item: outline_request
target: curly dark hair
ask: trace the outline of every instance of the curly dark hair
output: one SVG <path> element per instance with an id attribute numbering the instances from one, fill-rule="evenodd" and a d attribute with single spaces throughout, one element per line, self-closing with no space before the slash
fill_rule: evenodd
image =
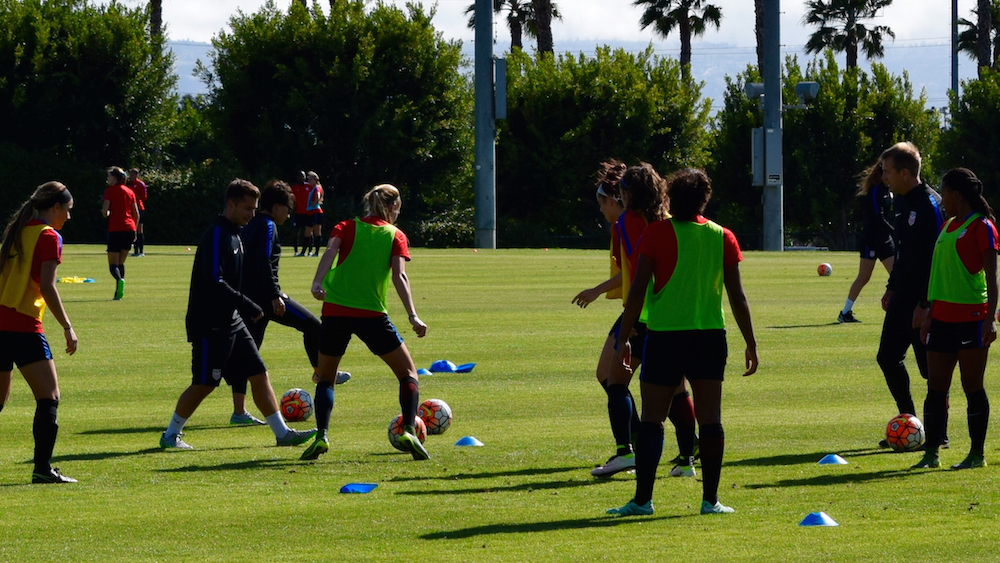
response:
<path id="1" fill-rule="evenodd" d="M 640 165 L 629 167 L 622 176 L 619 185 L 621 190 L 629 195 L 627 209 L 640 212 L 648 222 L 652 222 L 665 219 L 668 214 L 666 192 L 666 182 L 649 163 L 640 162 Z"/>
<path id="2" fill-rule="evenodd" d="M 681 221 L 693 221 L 702 214 L 711 197 L 712 189 L 710 180 L 706 173 L 700 169 L 686 168 L 673 173 L 667 180 L 667 194 L 669 198 L 671 212 L 674 219 Z"/>

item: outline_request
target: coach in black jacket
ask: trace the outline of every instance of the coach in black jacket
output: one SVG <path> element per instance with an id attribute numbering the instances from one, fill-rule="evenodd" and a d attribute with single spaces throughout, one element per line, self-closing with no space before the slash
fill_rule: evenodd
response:
<path id="1" fill-rule="evenodd" d="M 920 153 L 912 143 L 902 142 L 891 147 L 882 154 L 883 180 L 897 196 L 894 200 L 895 219 L 893 236 L 896 250 L 895 262 L 882 301 L 882 307 L 886 312 L 877 359 L 899 413 L 917 414 L 910 391 L 909 377 L 904 361 L 907 348 L 912 345 L 916 362 L 922 377 L 927 378 L 926 346 L 919 340 L 919 328 L 928 313 L 927 292 L 934 246 L 944 218 L 940 195 L 920 179 Z M 882 447 L 889 446 L 883 439 Z"/>

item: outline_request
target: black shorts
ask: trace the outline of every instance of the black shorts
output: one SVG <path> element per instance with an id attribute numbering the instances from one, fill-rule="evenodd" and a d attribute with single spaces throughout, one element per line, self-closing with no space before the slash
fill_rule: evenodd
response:
<path id="1" fill-rule="evenodd" d="M 305 214 L 295 213 L 293 217 L 293 225 L 297 228 L 304 228 L 308 226 L 312 226 L 312 218 L 310 214 Z"/>
<path id="2" fill-rule="evenodd" d="M 44 333 L 29 333 L 0 331 L 0 372 L 11 372 L 15 363 L 19 368 L 40 361 L 53 360 L 52 354 Z"/>
<path id="3" fill-rule="evenodd" d="M 631 346 L 631 352 L 632 358 L 641 362 L 643 357 L 644 349 L 647 333 L 646 323 L 636 322 L 634 326 L 635 335 L 629 338 L 629 342 Z M 621 326 L 623 313 L 618 318 L 609 332 L 609 336 L 613 336 L 617 338 Z"/>
<path id="4" fill-rule="evenodd" d="M 976 349 L 983 348 L 982 339 L 983 321 L 977 321 L 954 323 L 932 319 L 928 334 L 927 351 L 951 354 L 957 354 L 959 350 Z"/>
<path id="5" fill-rule="evenodd" d="M 136 231 L 121 231 L 119 232 L 109 232 L 107 238 L 107 248 L 106 252 L 118 252 L 130 250 L 133 243 L 136 239 Z"/>
<path id="6" fill-rule="evenodd" d="M 725 329 L 713 329 L 711 330 L 661 331 L 648 330 L 640 381 L 662 386 L 673 387 L 680 385 L 682 379 L 723 381 L 728 350 Z"/>
<path id="7" fill-rule="evenodd" d="M 891 238 L 881 241 L 866 241 L 862 240 L 859 246 L 860 259 L 876 260 L 880 261 L 884 260 L 895 255 L 895 251 L 894 244 Z"/>
<path id="8" fill-rule="evenodd" d="M 198 339 L 192 342 L 192 384 L 218 387 L 223 378 L 231 385 L 265 372 L 266 368 L 257 348 L 248 330 L 244 327 L 239 332 L 219 335 Z"/>
<path id="9" fill-rule="evenodd" d="M 344 355 L 353 334 L 357 335 L 368 347 L 373 354 L 381 356 L 394 351 L 402 345 L 403 340 L 387 315 L 371 318 L 322 316 L 321 338 L 319 349 L 320 353 L 329 356 L 340 357 Z"/>

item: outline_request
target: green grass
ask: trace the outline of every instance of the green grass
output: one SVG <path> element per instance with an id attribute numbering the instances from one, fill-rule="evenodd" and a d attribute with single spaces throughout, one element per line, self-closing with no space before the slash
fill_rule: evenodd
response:
<path id="1" fill-rule="evenodd" d="M 63 401 L 54 464 L 81 483 L 68 486 L 29 486 L 33 400 L 24 381 L 16 373 L 13 394 L 0 419 L 0 561 L 400 561 L 649 561 L 673 558 L 688 561 L 995 561 L 999 546 L 996 427 L 987 443 L 988 469 L 907 472 L 917 454 L 887 454 L 874 448 L 894 407 L 874 359 L 883 315 L 877 306 L 886 274 L 879 269 L 855 309 L 863 324 L 838 325 L 835 318 L 857 269 L 855 253 L 747 253 L 742 268 L 759 341 L 761 371 L 749 378 L 740 378 L 743 345 L 730 315 L 730 365 L 724 400 L 727 449 L 720 496 L 736 515 L 699 517 L 700 481 L 667 478 L 665 462 L 657 482 L 654 517 L 606 518 L 604 511 L 631 498 L 635 480 L 629 474 L 598 482 L 588 472 L 613 452 L 604 396 L 593 375 L 600 346 L 621 304 L 602 299 L 583 311 L 569 303 L 577 292 L 602 280 L 607 271 L 606 251 L 536 250 L 482 251 L 414 249 L 408 268 L 419 313 L 430 326 L 426 339 L 412 337 L 397 300 L 389 303 L 419 367 L 440 359 L 479 364 L 471 374 L 438 374 L 421 379 L 422 398 L 444 398 L 456 415 L 446 435 L 427 438 L 432 460 L 418 463 L 388 446 L 385 426 L 399 412 L 395 380 L 380 361 L 354 340 L 343 363 L 355 378 L 337 390 L 329 453 L 316 462 L 298 462 L 299 448 L 276 448 L 269 429 L 229 427 L 230 395 L 225 386 L 206 400 L 189 423 L 185 438 L 196 452 L 161 452 L 156 446 L 179 394 L 190 380 L 190 350 L 183 327 L 192 252 L 183 247 L 149 247 L 148 258 L 129 260 L 125 301 L 110 302 L 113 288 L 101 247 L 67 246 L 59 275 L 96 278 L 97 284 L 59 285 L 80 340 L 78 355 L 66 358 L 53 319 L 45 319 L 57 358 Z M 262 350 L 277 393 L 292 387 L 312 388 L 298 332 L 272 324 Z M 284 290 L 319 312 L 307 291 L 316 260 L 288 257 L 281 263 Z M 968 448 L 964 398 L 957 383 L 952 395 L 951 449 L 942 453 L 946 466 L 961 460 Z M 835 529 L 796 526 L 809 512 L 824 511 L 841 524 Z M 356 480 L 380 484 L 368 495 L 338 495 L 340 486 Z M 845 466 L 818 466 L 819 458 L 837 452 L 850 462 Z M 485 448 L 458 448 L 452 444 L 466 434 L 480 438 Z M 834 266 L 832 277 L 816 277 L 815 266 L 825 260 Z M 926 393 L 919 377 L 913 384 L 918 406 Z M 677 453 L 669 429 L 665 459 Z"/>

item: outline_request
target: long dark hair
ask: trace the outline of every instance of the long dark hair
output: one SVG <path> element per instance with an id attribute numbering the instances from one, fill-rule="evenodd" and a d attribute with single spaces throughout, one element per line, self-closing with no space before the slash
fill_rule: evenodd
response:
<path id="1" fill-rule="evenodd" d="M 996 223 L 993 210 L 982 194 L 983 190 L 982 182 L 971 170 L 964 168 L 956 168 L 947 172 L 942 180 L 942 187 L 953 190 L 962 196 L 974 211 L 986 217 L 992 222 Z"/>
<path id="2" fill-rule="evenodd" d="M 621 202 L 620 187 L 620 181 L 627 168 L 623 162 L 614 158 L 610 158 L 600 164 L 600 167 L 594 175 L 597 192 L 599 197 L 609 197 L 617 201 Z"/>
<path id="3" fill-rule="evenodd" d="M 35 212 L 50 208 L 58 203 L 67 204 L 72 197 L 64 184 L 54 181 L 50 181 L 36 188 L 31 197 L 23 203 L 19 210 L 13 214 L 4 231 L 2 245 L 0 245 L 0 271 L 12 254 L 19 255 L 23 253 L 23 248 L 21 238 L 23 227 L 34 217 Z"/>
<path id="4" fill-rule="evenodd" d="M 859 176 L 860 181 L 858 193 L 855 196 L 861 198 L 867 196 L 872 188 L 880 184 L 883 171 L 881 160 L 873 165 L 865 169 Z"/>
<path id="5" fill-rule="evenodd" d="M 666 182 L 649 163 L 641 162 L 639 166 L 629 167 L 622 176 L 619 184 L 621 191 L 629 193 L 628 209 L 640 212 L 648 222 L 652 222 L 665 219 L 667 215 Z"/>

